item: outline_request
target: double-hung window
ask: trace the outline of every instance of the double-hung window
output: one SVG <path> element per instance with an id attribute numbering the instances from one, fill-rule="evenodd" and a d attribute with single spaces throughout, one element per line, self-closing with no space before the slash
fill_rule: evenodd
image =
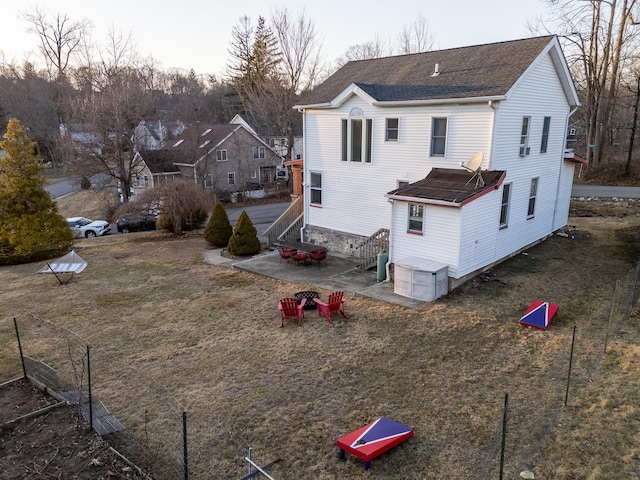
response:
<path id="1" fill-rule="evenodd" d="M 445 156 L 447 128 L 447 118 L 432 118 L 431 137 L 430 156 L 443 157 Z"/>
<path id="2" fill-rule="evenodd" d="M 231 185 L 235 185 L 236 181 L 235 176 L 235 172 L 229 172 L 228 175 L 228 184 Z"/>
<path id="3" fill-rule="evenodd" d="M 408 213 L 408 231 L 414 233 L 418 233 L 422 234 L 424 226 L 424 205 L 418 204 L 409 204 Z"/>
<path id="4" fill-rule="evenodd" d="M 547 151 L 549 134 L 550 130 L 550 125 L 551 117 L 544 117 L 543 128 L 542 134 L 541 141 L 540 153 L 546 153 Z"/>
<path id="5" fill-rule="evenodd" d="M 527 216 L 530 218 L 534 216 L 535 210 L 535 206 L 537 194 L 537 190 L 539 178 L 535 176 L 531 181 L 529 198 Z"/>
<path id="6" fill-rule="evenodd" d="M 253 147 L 253 158 L 256 159 L 264 159 L 265 157 L 265 148 L 263 147 Z"/>
<path id="7" fill-rule="evenodd" d="M 530 125 L 531 123 L 531 117 L 523 117 L 520 140 L 519 155 L 522 157 L 529 155 L 530 151 L 529 146 L 528 148 Z"/>
<path id="8" fill-rule="evenodd" d="M 223 161 L 227 161 L 227 150 L 225 149 L 221 149 L 223 150 L 216 150 L 216 160 L 219 162 Z"/>
<path id="9" fill-rule="evenodd" d="M 507 227 L 508 223 L 510 197 L 511 183 L 503 184 L 503 189 L 502 196 L 500 214 L 500 220 L 499 224 L 501 228 Z"/>
<path id="10" fill-rule="evenodd" d="M 318 172 L 310 172 L 310 196 L 311 204 L 313 205 L 322 206 L 322 173 Z"/>
<path id="11" fill-rule="evenodd" d="M 341 160 L 344 161 L 371 163 L 372 153 L 372 130 L 373 124 L 372 119 L 363 118 L 363 111 L 359 108 L 353 108 L 349 115 L 349 119 L 341 119 Z"/>
<path id="12" fill-rule="evenodd" d="M 385 135 L 385 141 L 392 141 L 397 142 L 399 137 L 399 118 L 386 118 Z"/>

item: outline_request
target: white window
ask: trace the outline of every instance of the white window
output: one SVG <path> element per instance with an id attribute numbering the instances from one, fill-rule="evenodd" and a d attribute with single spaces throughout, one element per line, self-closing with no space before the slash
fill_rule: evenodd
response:
<path id="1" fill-rule="evenodd" d="M 410 182 L 405 180 L 397 180 L 397 188 L 399 189 L 408 186 Z"/>
<path id="2" fill-rule="evenodd" d="M 430 156 L 445 157 L 447 128 L 447 118 L 433 118 L 432 121 L 431 137 Z"/>
<path id="3" fill-rule="evenodd" d="M 221 149 L 223 150 L 216 150 L 216 160 L 219 162 L 223 161 L 227 161 L 227 150 L 225 149 Z"/>
<path id="4" fill-rule="evenodd" d="M 252 179 L 256 179 L 257 177 L 257 172 L 254 168 L 251 173 L 251 177 Z"/>
<path id="5" fill-rule="evenodd" d="M 530 218 L 534 216 L 535 210 L 535 206 L 537 194 L 537 188 L 539 179 L 540 178 L 536 177 L 531 180 L 529 199 L 527 215 Z"/>
<path id="6" fill-rule="evenodd" d="M 311 205 L 322 205 L 322 174 L 318 172 L 310 172 L 310 183 Z"/>
<path id="7" fill-rule="evenodd" d="M 145 188 L 149 188 L 149 177 L 146 175 L 144 175 L 144 186 Z"/>
<path id="8" fill-rule="evenodd" d="M 263 147 L 253 147 L 253 158 L 256 159 L 264 159 L 265 157 L 265 148 Z"/>
<path id="9" fill-rule="evenodd" d="M 531 121 L 531 117 L 523 117 L 521 132 L 520 141 L 519 156 L 523 157 L 530 154 L 530 150 L 528 146 L 530 125 Z"/>
<path id="10" fill-rule="evenodd" d="M 235 177 L 235 173 L 233 172 L 229 172 L 228 175 L 228 184 L 231 185 L 235 185 L 236 181 Z"/>
<path id="11" fill-rule="evenodd" d="M 386 118 L 385 139 L 387 141 L 398 141 L 399 135 L 399 118 Z"/>
<path id="12" fill-rule="evenodd" d="M 415 233 L 423 233 L 424 219 L 424 205 L 418 204 L 409 204 L 408 209 L 408 231 Z"/>
<path id="13" fill-rule="evenodd" d="M 349 119 L 341 119 L 341 157 L 342 161 L 360 162 L 370 163 L 372 156 L 372 119 L 364 119 L 362 110 L 358 108 L 353 108 L 349 115 Z"/>
<path id="14" fill-rule="evenodd" d="M 500 227 L 506 227 L 508 224 L 509 206 L 510 200 L 510 196 L 511 184 L 509 183 L 503 185 L 503 189 L 501 205 L 500 214 L 500 224 L 499 222 Z"/>
<path id="15" fill-rule="evenodd" d="M 212 188 L 213 186 L 213 174 L 206 174 L 204 177 L 204 187 L 207 188 Z"/>
<path id="16" fill-rule="evenodd" d="M 551 117 L 544 117 L 543 129 L 542 134 L 541 142 L 540 153 L 545 153 L 547 152 L 548 142 L 550 127 L 550 123 Z"/>

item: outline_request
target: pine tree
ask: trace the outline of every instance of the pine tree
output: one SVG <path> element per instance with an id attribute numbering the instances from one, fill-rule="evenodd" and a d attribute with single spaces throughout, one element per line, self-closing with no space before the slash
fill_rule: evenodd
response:
<path id="1" fill-rule="evenodd" d="M 257 235 L 257 231 L 245 210 L 243 210 L 237 222 L 232 235 L 229 240 L 228 246 L 228 250 L 231 254 L 240 256 L 256 254 L 260 252 L 261 245 Z"/>
<path id="2" fill-rule="evenodd" d="M 45 178 L 35 154 L 35 142 L 30 141 L 18 119 L 11 119 L 7 126 L 6 140 L 0 143 L 7 156 L 0 159 L 0 264 L 9 264 L 22 263 L 50 258 L 69 249 L 73 242 L 73 234 L 63 217 L 58 214 L 57 205 L 44 188 Z"/>
<path id="3" fill-rule="evenodd" d="M 221 203 L 217 203 L 214 208 L 204 233 L 205 240 L 209 243 L 217 247 L 226 247 L 233 233 L 233 229 L 230 222 L 227 214 Z"/>

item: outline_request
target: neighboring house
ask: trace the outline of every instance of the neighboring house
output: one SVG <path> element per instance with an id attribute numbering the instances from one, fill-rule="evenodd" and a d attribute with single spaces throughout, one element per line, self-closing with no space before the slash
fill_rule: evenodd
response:
<path id="1" fill-rule="evenodd" d="M 134 175 L 132 182 L 133 193 L 136 194 L 146 189 L 153 188 L 173 180 L 181 177 L 181 172 L 174 163 L 174 156 L 170 150 L 138 150 L 134 159 L 134 164 L 138 169 Z"/>
<path id="2" fill-rule="evenodd" d="M 564 158 L 568 119 L 580 103 L 557 37 L 541 37 L 348 63 L 302 99 L 297 107 L 304 112 L 304 216 L 303 241 L 325 245 L 334 252 L 362 257 L 369 238 L 378 239 L 388 233 L 389 264 L 426 271 L 426 276 L 414 275 L 417 283 L 398 292 L 421 299 L 419 280 L 445 271 L 448 288 L 538 242 L 567 224 L 574 165 L 574 160 Z"/>
<path id="3" fill-rule="evenodd" d="M 162 150 L 139 151 L 136 156 L 141 160 L 142 168 L 135 186 L 138 191 L 155 186 L 176 177 L 193 179 L 196 183 L 222 197 L 244 192 L 252 196 L 260 196 L 273 185 L 275 189 L 277 168 L 281 162 L 279 156 L 262 140 L 243 126 L 230 124 L 210 125 L 200 123 L 187 128 Z"/>
<path id="4" fill-rule="evenodd" d="M 149 121 L 141 120 L 134 130 L 134 143 L 136 150 L 157 150 L 162 149 L 173 143 L 173 140 L 185 130 L 185 126 L 182 122 L 176 121 Z"/>
<path id="5" fill-rule="evenodd" d="M 102 151 L 103 141 L 102 136 L 93 125 L 89 124 L 69 124 L 71 125 L 59 124 L 60 135 L 69 141 L 77 157 L 82 157 L 85 155 L 101 155 Z"/>
<path id="6" fill-rule="evenodd" d="M 286 158 L 288 153 L 289 141 L 287 133 L 280 130 L 280 128 L 272 122 L 267 121 L 251 115 L 246 115 L 236 114 L 230 122 L 232 124 L 240 124 L 261 138 L 282 158 Z M 295 115 L 292 127 L 292 133 L 293 143 L 291 153 L 291 160 L 302 159 L 303 141 L 301 115 Z"/>

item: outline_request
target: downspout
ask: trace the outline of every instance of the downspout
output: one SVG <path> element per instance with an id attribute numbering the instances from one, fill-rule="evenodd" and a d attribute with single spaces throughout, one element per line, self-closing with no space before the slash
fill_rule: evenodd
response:
<path id="1" fill-rule="evenodd" d="M 306 219 L 308 218 L 309 207 L 307 202 L 310 197 L 308 190 L 308 184 L 306 179 L 309 178 L 308 168 L 305 166 L 307 156 L 306 153 L 306 142 L 307 138 L 306 133 L 306 114 L 304 109 L 298 110 L 302 113 L 303 119 L 303 149 L 302 182 L 303 210 L 303 224 L 300 230 L 300 237 L 301 243 L 304 243 L 304 231 L 306 223 Z"/>
<path id="2" fill-rule="evenodd" d="M 388 260 L 385 266 L 385 279 L 383 283 L 390 282 L 390 269 L 392 254 L 391 256 L 392 249 L 393 251 L 392 244 L 393 236 L 392 231 L 393 233 L 393 228 L 389 228 L 389 245 Z M 394 199 L 388 199 L 388 201 L 391 205 L 392 210 L 390 218 L 393 219 L 393 205 Z"/>

